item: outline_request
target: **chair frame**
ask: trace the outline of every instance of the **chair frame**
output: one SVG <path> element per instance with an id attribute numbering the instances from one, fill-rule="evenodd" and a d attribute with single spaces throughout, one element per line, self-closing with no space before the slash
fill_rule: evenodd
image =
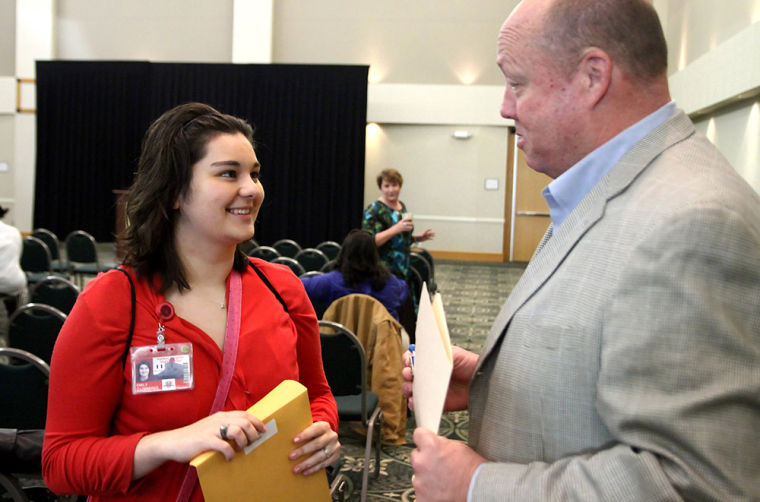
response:
<path id="1" fill-rule="evenodd" d="M 35 302 L 34 300 L 35 292 L 41 287 L 47 284 L 59 284 L 62 286 L 75 290 L 77 295 L 81 292 L 79 287 L 71 281 L 63 277 L 55 275 L 48 275 L 30 287 L 28 296 L 31 303 L 35 303 L 52 306 L 58 308 L 57 306 L 41 302 Z M 59 309 L 57 309 L 66 315 L 70 312 Z"/>
<path id="2" fill-rule="evenodd" d="M 302 275 L 306 272 L 303 266 L 298 262 L 294 259 L 286 256 L 280 256 L 270 261 L 273 263 L 282 264 L 288 266 L 292 270 L 295 275 L 300 277 Z"/>
<path id="3" fill-rule="evenodd" d="M 16 318 L 20 316 L 23 313 L 30 310 L 41 310 L 55 317 L 58 317 L 62 325 L 66 321 L 67 315 L 56 308 L 45 304 L 37 303 L 28 303 L 19 307 L 9 316 L 9 325 L 8 342 L 11 347 L 17 349 L 19 347 L 12 347 L 12 337 L 14 333 L 11 332 L 11 328 Z M 45 359 L 34 353 L 35 357 L 40 357 L 43 361 Z M 52 356 L 52 346 L 51 348 L 51 358 Z M 26 350 L 24 349 L 18 349 L 21 350 Z"/>
<path id="4" fill-rule="evenodd" d="M 342 247 L 340 243 L 331 240 L 326 240 L 313 247 L 323 252 L 328 258 L 328 260 L 332 260 L 336 259 L 339 252 Z M 323 247 L 328 248 L 335 250 L 335 256 L 332 256 L 323 250 Z"/>
<path id="5" fill-rule="evenodd" d="M 110 267 L 104 267 L 100 262 L 97 250 L 97 243 L 93 236 L 84 230 L 74 230 L 68 234 L 65 240 L 66 254 L 66 265 L 68 269 L 75 278 L 77 284 L 81 289 L 84 285 L 84 276 L 87 275 L 97 276 L 98 273 L 105 271 Z M 93 252 L 93 261 L 88 261 L 84 262 L 71 259 L 71 255 L 69 247 L 71 239 L 81 238 L 89 240 L 92 246 Z M 97 271 L 93 272 L 78 270 L 76 265 L 91 265 L 94 264 Z"/>
<path id="6" fill-rule="evenodd" d="M 427 259 L 420 253 L 412 251 L 410 254 L 410 261 L 409 266 L 414 268 L 419 274 L 423 282 L 426 282 L 429 290 L 431 294 L 436 292 L 437 288 L 433 275 L 432 269 Z M 424 270 L 420 270 L 420 268 L 424 268 Z M 417 267 L 419 263 L 420 267 Z"/>
<path id="7" fill-rule="evenodd" d="M 375 479 L 379 478 L 380 460 L 382 437 L 382 424 L 383 416 L 379 403 L 368 418 L 367 395 L 369 391 L 367 387 L 367 364 L 366 353 L 361 343 L 354 333 L 339 323 L 331 321 L 318 320 L 319 328 L 331 328 L 336 333 L 325 333 L 320 329 L 320 337 L 331 336 L 339 336 L 343 335 L 349 338 L 359 354 L 361 367 L 361 410 L 362 422 L 367 429 L 360 501 L 366 501 L 369 475 L 369 462 L 373 439 L 376 434 L 375 443 L 375 466 L 374 475 Z"/>
<path id="8" fill-rule="evenodd" d="M 281 256 L 285 256 L 290 258 L 294 258 L 303 248 L 294 239 L 281 239 L 275 242 L 270 246 L 275 249 L 276 249 Z M 297 250 L 291 256 L 290 251 L 287 253 L 283 252 L 278 246 L 281 246 L 285 248 L 294 248 Z"/>
<path id="9" fill-rule="evenodd" d="M 407 276 L 406 281 L 409 288 L 409 291 L 413 296 L 415 300 L 415 305 L 418 305 L 421 294 L 422 285 L 424 281 L 423 280 L 418 270 L 414 267 L 410 265 Z M 413 288 L 412 281 L 418 281 L 419 285 L 419 288 Z M 414 279 L 411 278 L 414 277 Z"/>
<path id="10" fill-rule="evenodd" d="M 40 227 L 33 230 L 31 236 L 38 238 L 47 244 L 51 257 L 51 264 L 53 272 L 65 272 L 68 270 L 66 262 L 61 259 L 60 251 L 61 243 L 56 234 L 49 229 Z"/>
<path id="11" fill-rule="evenodd" d="M 19 349 L 6 347 L 0 347 L 0 357 L 8 357 L 18 359 L 30 364 L 39 370 L 46 379 L 49 378 L 50 368 L 46 362 L 37 356 L 27 351 Z M 11 472 L 0 472 L 0 484 L 12 501 L 17 502 L 30 502 L 19 479 Z M 37 479 L 37 475 L 25 473 L 23 477 L 28 477 L 33 479 Z"/>
<path id="12" fill-rule="evenodd" d="M 44 273 L 51 274 L 53 270 L 52 267 L 52 258 L 50 250 L 46 243 L 42 240 L 31 235 L 29 235 L 23 238 L 22 252 L 21 261 L 22 269 L 27 276 L 29 281 L 29 274 L 37 274 Z M 33 269 L 25 268 L 24 259 L 24 255 L 26 252 L 27 243 L 32 243 L 40 248 L 46 256 L 47 268 L 37 270 Z"/>
<path id="13" fill-rule="evenodd" d="M 297 261 L 304 267 L 305 271 L 316 270 L 321 270 L 325 265 L 331 261 L 323 252 L 315 248 L 303 248 L 295 257 L 296 261 Z M 298 257 L 305 256 L 319 256 L 324 259 L 324 263 L 318 268 L 308 268 L 301 261 Z"/>
<path id="14" fill-rule="evenodd" d="M 282 256 L 276 249 L 270 246 L 262 246 L 260 245 L 249 252 L 248 256 L 249 256 L 261 259 L 265 261 L 271 261 L 277 258 Z M 276 253 L 274 257 L 268 259 L 258 255 L 263 252 L 266 253 L 272 253 L 272 252 Z"/>

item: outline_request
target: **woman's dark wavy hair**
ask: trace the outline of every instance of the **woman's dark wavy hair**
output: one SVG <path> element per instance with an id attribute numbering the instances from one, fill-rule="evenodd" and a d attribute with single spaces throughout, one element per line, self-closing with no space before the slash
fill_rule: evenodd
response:
<path id="1" fill-rule="evenodd" d="M 365 280 L 369 279 L 373 290 L 379 290 L 383 288 L 390 275 L 389 270 L 380 260 L 374 236 L 366 230 L 352 229 L 343 241 L 333 269 L 339 270 L 348 286 L 353 287 Z"/>
<path id="2" fill-rule="evenodd" d="M 175 248 L 174 233 L 178 212 L 174 207 L 176 202 L 187 195 L 192 177 L 192 166 L 205 156 L 207 143 L 219 134 L 242 134 L 253 144 L 253 129 L 245 120 L 221 113 L 210 106 L 200 103 L 186 103 L 166 111 L 150 125 L 144 137 L 136 175 L 128 195 L 126 212 L 128 224 L 120 237 L 120 246 L 124 253 L 124 263 L 134 268 L 138 276 L 146 278 L 153 288 L 153 276 L 158 273 L 161 278 L 159 292 L 164 292 L 174 285 L 181 291 L 189 288 L 184 268 Z M 248 262 L 246 255 L 238 248 L 235 255 L 233 267 L 240 272 L 244 272 Z"/>

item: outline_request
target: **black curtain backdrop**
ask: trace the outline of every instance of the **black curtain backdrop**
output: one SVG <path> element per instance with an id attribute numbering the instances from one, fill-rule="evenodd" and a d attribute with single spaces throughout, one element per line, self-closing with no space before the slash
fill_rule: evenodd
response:
<path id="1" fill-rule="evenodd" d="M 129 188 L 136 167 L 142 135 L 152 120 L 169 108 L 188 101 L 202 101 L 224 112 L 247 119 L 254 127 L 257 156 L 262 165 L 262 181 L 266 195 L 256 226 L 256 241 L 268 245 L 281 238 L 292 238 L 306 248 L 328 239 L 340 242 L 349 229 L 359 226 L 363 207 L 367 78 L 368 66 L 308 65 L 260 65 L 53 61 L 37 63 L 37 155 L 34 226 L 52 229 L 62 240 L 71 230 L 82 229 L 92 233 L 98 241 L 114 240 L 115 200 L 112 190 Z"/>

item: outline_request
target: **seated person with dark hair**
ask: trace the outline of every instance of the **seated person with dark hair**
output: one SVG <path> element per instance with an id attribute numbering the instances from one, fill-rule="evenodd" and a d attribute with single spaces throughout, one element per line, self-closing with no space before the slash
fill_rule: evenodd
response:
<path id="1" fill-rule="evenodd" d="M 301 278 L 311 302 L 327 306 L 337 299 L 354 293 L 369 295 L 381 302 L 395 319 L 399 320 L 399 308 L 407 297 L 408 291 L 406 283 L 394 276 L 380 260 L 373 236 L 368 231 L 355 229 L 346 236 L 336 260 L 333 271 L 316 276 Z"/>

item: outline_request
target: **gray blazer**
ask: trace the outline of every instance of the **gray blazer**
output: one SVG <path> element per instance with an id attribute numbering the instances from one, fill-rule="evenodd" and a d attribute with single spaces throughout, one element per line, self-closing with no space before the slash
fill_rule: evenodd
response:
<path id="1" fill-rule="evenodd" d="M 490 461 L 482 466 L 472 490 L 476 501 L 536 500 L 569 501 L 760 500 L 760 199 L 705 137 L 696 134 L 692 122 L 680 111 L 630 150 L 582 201 L 554 233 L 551 227 L 497 318 L 486 341 L 470 391 L 470 445 Z"/>

